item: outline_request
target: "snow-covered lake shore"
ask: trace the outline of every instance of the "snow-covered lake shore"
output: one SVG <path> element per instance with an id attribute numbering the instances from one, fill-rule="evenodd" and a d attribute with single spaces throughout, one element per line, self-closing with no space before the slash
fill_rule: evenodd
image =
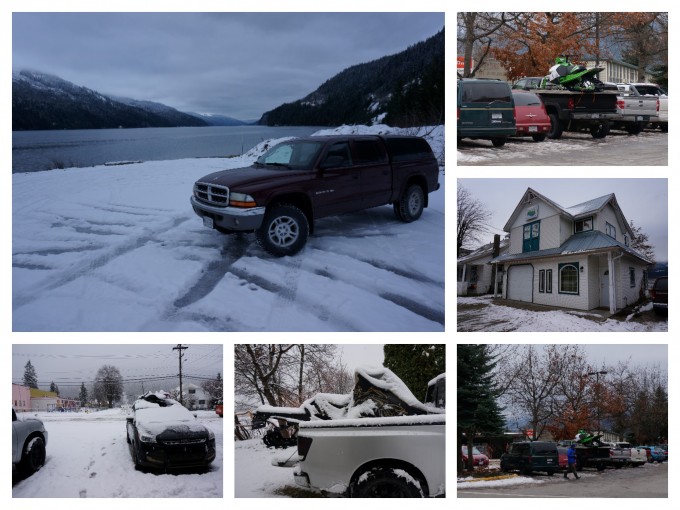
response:
<path id="1" fill-rule="evenodd" d="M 265 141 L 241 157 L 153 161 L 126 165 L 102 166 L 13 175 L 12 247 L 13 259 L 13 331 L 444 331 L 444 173 L 441 167 L 440 190 L 430 194 L 430 205 L 418 221 L 404 225 L 393 216 L 391 205 L 318 221 L 306 248 L 295 257 L 272 258 L 256 245 L 253 234 L 224 235 L 204 228 L 188 202 L 194 180 L 214 171 L 247 166 L 263 151 Z M 316 134 L 398 132 L 386 126 L 346 126 Z M 444 128 L 440 125 L 428 138 L 436 155 L 444 156 Z"/>

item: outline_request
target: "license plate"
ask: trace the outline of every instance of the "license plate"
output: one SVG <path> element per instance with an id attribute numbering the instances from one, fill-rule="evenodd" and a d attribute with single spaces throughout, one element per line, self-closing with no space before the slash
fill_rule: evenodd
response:
<path id="1" fill-rule="evenodd" d="M 637 116 L 636 119 L 638 121 L 643 121 L 644 119 L 644 117 L 642 116 Z"/>
<path id="2" fill-rule="evenodd" d="M 202 217 L 203 221 L 203 225 L 206 227 L 211 229 L 214 228 L 214 222 L 212 218 L 207 216 L 204 216 Z"/>
<path id="3" fill-rule="evenodd" d="M 529 126 L 528 131 L 531 132 L 537 132 L 538 130 L 537 126 Z"/>
<path id="4" fill-rule="evenodd" d="M 492 113 L 492 119 L 502 119 L 502 113 Z"/>
<path id="5" fill-rule="evenodd" d="M 600 114 L 598 113 L 593 113 L 592 115 L 591 113 L 591 118 L 596 119 L 600 118 Z"/>

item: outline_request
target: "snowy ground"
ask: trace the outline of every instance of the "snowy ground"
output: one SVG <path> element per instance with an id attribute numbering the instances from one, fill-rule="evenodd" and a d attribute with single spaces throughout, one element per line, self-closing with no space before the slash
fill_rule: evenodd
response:
<path id="1" fill-rule="evenodd" d="M 390 205 L 319 221 L 305 249 L 295 257 L 273 258 L 258 247 L 252 234 L 226 235 L 204 228 L 188 202 L 194 181 L 212 171 L 248 166 L 261 152 L 264 142 L 241 158 L 191 159 L 13 174 L 13 331 L 444 331 L 444 174 L 441 168 L 439 191 L 430 194 L 430 206 L 418 221 L 407 225 L 395 219 Z M 427 138 L 443 162 L 445 130 L 440 126 Z M 392 129 L 385 126 L 363 127 L 352 126 L 319 132 L 384 132 Z"/>
<path id="2" fill-rule="evenodd" d="M 12 494 L 14 498 L 36 497 L 45 498 L 127 498 L 165 498 L 169 497 L 194 498 L 223 498 L 223 420 L 212 411 L 197 411 L 198 420 L 215 432 L 217 455 L 208 473 L 199 474 L 155 474 L 136 471 L 126 441 L 126 415 L 119 409 L 90 413 L 27 413 L 26 417 L 35 415 L 43 421 L 48 434 L 46 465 L 33 475 L 22 480 L 13 471 Z"/>
<path id="3" fill-rule="evenodd" d="M 624 320 L 611 317 L 606 319 L 600 314 L 594 312 L 554 309 L 539 310 L 531 309 L 524 309 L 520 306 L 505 306 L 492 301 L 492 296 L 481 296 L 477 297 L 457 297 L 457 330 L 461 332 L 478 331 L 514 331 L 559 332 L 586 331 L 593 332 L 629 332 L 668 331 L 668 324 L 667 320 L 653 318 L 645 321 L 635 321 L 635 316 L 630 315 Z M 651 314 L 651 304 L 647 308 L 639 311 Z"/>
<path id="4" fill-rule="evenodd" d="M 296 484 L 293 478 L 294 467 L 287 468 L 271 465 L 272 458 L 286 458 L 297 453 L 297 448 L 293 447 L 282 449 L 270 449 L 265 446 L 261 438 L 257 438 L 244 441 L 235 441 L 235 448 L 235 494 L 235 498 L 281 498 L 286 496 L 279 492 L 286 487 L 300 489 Z"/>

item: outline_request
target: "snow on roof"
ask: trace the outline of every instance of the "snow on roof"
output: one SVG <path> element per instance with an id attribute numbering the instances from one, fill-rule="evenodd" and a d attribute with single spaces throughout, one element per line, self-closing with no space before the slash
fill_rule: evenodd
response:
<path id="1" fill-rule="evenodd" d="M 438 381 L 441 379 L 444 379 L 446 374 L 444 373 L 442 373 L 434 378 L 428 382 L 428 387 L 434 385 Z"/>
<path id="2" fill-rule="evenodd" d="M 457 264 L 465 263 L 472 260 L 493 254 L 493 248 L 494 242 L 483 245 L 470 253 L 464 256 L 457 259 Z M 509 246 L 509 239 L 504 238 L 500 240 L 499 246 L 499 250 L 502 251 L 506 250 Z"/>
<path id="3" fill-rule="evenodd" d="M 575 217 L 585 214 L 596 212 L 602 209 L 611 199 L 615 198 L 614 193 L 600 197 L 569 207 L 565 209 L 569 214 Z"/>

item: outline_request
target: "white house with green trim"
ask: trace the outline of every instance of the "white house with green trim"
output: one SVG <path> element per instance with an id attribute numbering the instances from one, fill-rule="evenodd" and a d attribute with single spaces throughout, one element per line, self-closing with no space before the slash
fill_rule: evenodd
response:
<path id="1" fill-rule="evenodd" d="M 612 313 L 636 302 L 644 290 L 645 270 L 652 263 L 630 247 L 633 233 L 613 193 L 569 207 L 563 207 L 529 187 L 504 227 L 510 238 L 508 252 L 491 260 L 491 264 L 497 264 L 503 275 L 501 297 L 511 300 L 582 310 L 606 308 Z"/>

